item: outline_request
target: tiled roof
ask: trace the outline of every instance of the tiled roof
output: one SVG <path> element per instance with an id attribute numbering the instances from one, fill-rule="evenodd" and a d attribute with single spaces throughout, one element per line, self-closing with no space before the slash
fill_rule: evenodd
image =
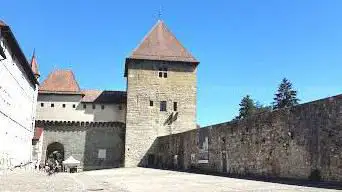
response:
<path id="1" fill-rule="evenodd" d="M 35 75 L 39 76 L 40 74 L 39 73 L 37 60 L 35 54 L 35 53 L 34 51 L 32 56 L 31 63 L 31 67 L 34 74 Z"/>
<path id="2" fill-rule="evenodd" d="M 188 62 L 199 63 L 182 45 L 170 31 L 166 26 L 164 22 L 159 20 L 138 46 L 128 58 L 131 59 L 139 59 L 156 60 L 173 61 L 177 61 Z"/>
<path id="3" fill-rule="evenodd" d="M 50 92 L 69 93 L 80 93 L 80 89 L 78 84 L 72 71 L 70 70 L 56 70 L 49 74 L 47 78 L 42 84 L 39 89 L 40 92 Z"/>
<path id="4" fill-rule="evenodd" d="M 43 128 L 37 127 L 35 129 L 33 140 L 39 140 L 42 134 L 43 130 Z"/>
<path id="5" fill-rule="evenodd" d="M 82 97 L 82 102 L 105 103 L 125 103 L 126 101 L 126 92 L 124 91 L 112 91 L 88 90 L 82 90 L 82 92 L 84 95 L 83 99 Z"/>

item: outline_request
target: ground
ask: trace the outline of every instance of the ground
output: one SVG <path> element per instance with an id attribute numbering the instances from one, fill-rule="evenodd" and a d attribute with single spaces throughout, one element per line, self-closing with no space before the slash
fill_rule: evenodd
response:
<path id="1" fill-rule="evenodd" d="M 0 191 L 89 191 L 100 191 L 145 192 L 157 191 L 178 192 L 185 191 L 189 192 L 226 191 L 301 191 L 323 192 L 328 191 L 336 191 L 331 189 L 317 188 L 264 182 L 215 176 L 188 173 L 153 169 L 141 168 L 121 168 L 119 169 L 113 169 L 93 171 L 84 172 L 69 174 L 71 173 L 59 173 L 52 176 L 48 176 L 44 173 L 31 171 L 17 170 L 0 175 Z"/>

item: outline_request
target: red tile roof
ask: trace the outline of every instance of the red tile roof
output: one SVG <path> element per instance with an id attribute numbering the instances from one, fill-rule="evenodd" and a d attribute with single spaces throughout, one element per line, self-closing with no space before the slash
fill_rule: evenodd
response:
<path id="1" fill-rule="evenodd" d="M 72 71 L 70 70 L 56 70 L 49 74 L 49 75 L 39 88 L 40 93 L 44 92 L 48 92 L 67 93 L 71 93 L 69 94 L 76 93 L 80 93 L 80 89 L 78 84 Z"/>
<path id="2" fill-rule="evenodd" d="M 39 140 L 42 134 L 43 130 L 43 128 L 37 127 L 36 126 L 33 139 L 35 140 Z"/>
<path id="3" fill-rule="evenodd" d="M 103 103 L 125 103 L 126 101 L 126 92 L 124 91 L 109 91 L 91 90 L 82 90 L 82 92 L 84 95 L 83 99 L 82 97 L 82 102 Z"/>
<path id="4" fill-rule="evenodd" d="M 159 20 L 158 21 L 151 30 L 144 38 L 138 46 L 128 58 L 131 59 L 139 59 L 156 60 L 175 61 L 190 62 L 199 63 L 182 45 L 171 32 L 167 27 L 163 21 Z"/>
<path id="5" fill-rule="evenodd" d="M 35 75 L 39 77 L 40 75 L 39 73 L 37 60 L 35 55 L 35 51 L 34 50 L 31 60 L 31 67 L 34 74 Z"/>

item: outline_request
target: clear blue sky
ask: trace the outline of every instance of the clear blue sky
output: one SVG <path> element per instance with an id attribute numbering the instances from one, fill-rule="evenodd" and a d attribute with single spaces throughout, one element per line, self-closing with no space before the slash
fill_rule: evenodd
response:
<path id="1" fill-rule="evenodd" d="M 301 102 L 305 102 L 342 93 L 342 0 L 317 0 L 241 0 L 203 1 L 177 0 L 169 1 L 163 0 L 125 1 L 66 0 L 52 1 L 40 0 L 20 1 L 1 1 L 0 17 L 10 25 L 27 57 L 31 57 L 32 51 L 35 47 L 43 79 L 55 68 L 72 68 L 82 88 L 89 88 L 113 90 L 125 90 L 125 80 L 123 76 L 124 60 L 154 24 L 157 19 L 158 11 L 161 4 L 163 12 L 162 18 L 171 30 L 183 44 L 200 62 L 198 73 L 198 122 L 202 126 L 231 120 L 238 112 L 238 105 L 242 97 L 247 94 L 264 104 L 270 104 L 281 78 L 288 77 L 298 91 Z"/>

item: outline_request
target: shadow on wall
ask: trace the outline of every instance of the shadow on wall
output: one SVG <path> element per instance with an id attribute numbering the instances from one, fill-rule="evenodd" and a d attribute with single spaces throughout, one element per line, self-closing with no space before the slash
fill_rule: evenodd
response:
<path id="1" fill-rule="evenodd" d="M 121 113 L 125 112 L 125 107 L 127 98 L 126 91 L 113 91 L 85 90 L 84 92 L 85 96 L 82 98 L 82 102 L 76 107 L 76 110 L 81 111 L 85 114 L 89 115 L 93 115 L 92 121 L 118 121 L 122 117 Z"/>
<path id="2" fill-rule="evenodd" d="M 182 170 L 186 170 L 194 168 L 196 160 L 193 156 L 194 154 L 199 153 L 198 150 L 199 148 L 197 146 L 198 140 L 193 140 L 198 137 L 192 135 L 198 135 L 198 129 L 186 132 L 159 137 L 155 140 L 150 148 L 143 158 L 140 162 L 139 166 L 143 167 L 165 169 Z"/>
<path id="3" fill-rule="evenodd" d="M 178 134 L 159 137 L 144 158 L 143 165 L 155 168 L 180 169 L 193 172 L 253 179 L 289 184 L 341 189 L 342 171 L 342 95 L 299 105 L 295 107 L 256 115 L 239 121 L 230 122 L 209 126 L 204 128 L 207 132 L 209 148 L 209 162 L 205 170 L 199 166 L 198 159 L 200 154 L 198 148 L 204 147 L 199 142 L 199 134 L 194 130 Z M 191 154 L 191 164 L 189 159 Z"/>
<path id="4" fill-rule="evenodd" d="M 124 151 L 125 125 L 122 123 L 115 123 L 114 127 L 91 127 L 87 129 L 85 138 L 84 159 L 84 166 L 83 170 L 87 171 L 88 170 L 106 169 L 113 168 L 123 167 L 124 159 Z"/>

